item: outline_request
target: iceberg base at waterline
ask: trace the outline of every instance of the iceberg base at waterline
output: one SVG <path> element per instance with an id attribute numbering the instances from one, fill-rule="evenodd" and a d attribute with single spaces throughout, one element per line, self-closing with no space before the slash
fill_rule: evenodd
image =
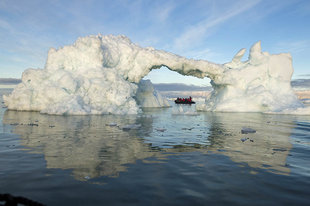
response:
<path id="1" fill-rule="evenodd" d="M 136 114 L 142 111 L 140 107 L 165 107 L 170 105 L 153 87 L 150 81 L 141 80 L 152 70 L 164 66 L 183 75 L 188 75 L 200 78 L 209 77 L 214 90 L 211 95 L 204 104 L 197 105 L 197 110 L 208 111 L 241 112 L 264 112 L 271 113 L 276 112 L 303 111 L 301 113 L 310 113 L 296 97 L 291 87 L 290 82 L 293 71 L 291 56 L 287 54 L 270 55 L 266 52 L 262 52 L 260 42 L 254 44 L 250 51 L 249 59 L 243 63 L 241 59 L 245 52 L 245 49 L 240 50 L 230 63 L 218 64 L 203 60 L 188 59 L 171 53 L 149 47 L 143 48 L 133 43 L 126 36 L 100 35 L 93 35 L 79 38 L 74 44 L 57 49 L 50 49 L 44 69 L 28 69 L 23 73 L 21 82 L 10 95 L 3 97 L 6 106 L 11 110 L 39 111 L 42 113 L 63 115 L 64 114 L 75 115 L 98 114 Z"/>

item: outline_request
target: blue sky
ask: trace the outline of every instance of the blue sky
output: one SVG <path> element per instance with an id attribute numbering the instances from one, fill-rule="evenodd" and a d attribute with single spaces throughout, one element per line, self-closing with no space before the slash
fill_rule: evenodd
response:
<path id="1" fill-rule="evenodd" d="M 78 37 L 93 34 L 123 34 L 127 36 L 134 42 L 142 46 L 151 46 L 157 49 L 161 49 L 187 57 L 207 60 L 217 63 L 224 63 L 230 61 L 237 51 L 242 48 L 250 48 L 253 43 L 262 40 L 262 49 L 271 53 L 290 52 L 293 57 L 293 64 L 295 71 L 293 78 L 310 78 L 310 0 L 304 0 L 178 0 L 172 1 L 164 0 L 32 0 L 0 0 L 0 78 L 9 77 L 20 78 L 23 71 L 28 68 L 43 68 L 46 60 L 48 50 L 52 47 L 56 48 L 73 43 Z M 163 68 L 152 72 L 148 76 L 154 83 L 165 82 L 181 82 L 199 85 L 208 85 L 209 79 L 199 80 L 195 78 L 187 78 Z"/>

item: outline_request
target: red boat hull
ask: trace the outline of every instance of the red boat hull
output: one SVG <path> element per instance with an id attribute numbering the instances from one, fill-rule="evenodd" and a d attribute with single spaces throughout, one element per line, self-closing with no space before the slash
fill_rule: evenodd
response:
<path id="1" fill-rule="evenodd" d="M 179 101 L 175 100 L 175 103 L 178 104 L 195 104 L 195 102 L 193 101 Z"/>

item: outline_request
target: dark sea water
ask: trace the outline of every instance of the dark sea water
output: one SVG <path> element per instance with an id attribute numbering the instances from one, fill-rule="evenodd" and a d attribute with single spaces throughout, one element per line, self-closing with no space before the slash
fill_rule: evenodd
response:
<path id="1" fill-rule="evenodd" d="M 181 109 L 177 107 L 145 110 L 143 114 L 130 116 L 97 115 L 87 116 L 61 116 L 45 115 L 35 112 L 8 111 L 1 102 L 0 115 L 0 194 L 9 193 L 16 196 L 22 196 L 49 205 L 310 205 L 310 116 L 278 115 L 271 115 L 256 113 L 191 113 L 193 107 L 185 106 Z M 241 130 L 245 127 L 253 129 L 255 133 L 242 134 Z M 0 96 L 11 91 L 1 89 Z"/>

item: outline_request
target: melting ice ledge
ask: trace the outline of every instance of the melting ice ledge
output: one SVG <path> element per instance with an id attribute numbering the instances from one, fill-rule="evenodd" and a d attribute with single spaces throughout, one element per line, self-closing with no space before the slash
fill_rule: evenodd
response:
<path id="1" fill-rule="evenodd" d="M 73 45 L 65 46 L 57 50 L 53 48 L 49 50 L 46 64 L 44 69 L 28 69 L 23 72 L 22 81 L 9 96 L 4 96 L 5 105 L 12 110 L 19 110 L 38 111 L 49 114 L 70 114 L 74 115 L 97 114 L 136 114 L 141 112 L 141 107 L 162 107 L 169 106 L 168 102 L 154 89 L 150 81 L 141 80 L 152 70 L 165 66 L 169 69 L 184 75 L 188 75 L 200 78 L 209 77 L 214 90 L 204 104 L 195 106 L 197 110 L 206 111 L 237 112 L 255 112 L 278 113 L 310 114 L 310 109 L 305 107 L 296 97 L 290 85 L 291 77 L 293 73 L 292 60 L 290 54 L 271 54 L 261 51 L 260 41 L 252 46 L 248 60 L 243 62 L 241 60 L 246 50 L 242 49 L 235 55 L 231 62 L 224 64 L 217 64 L 202 60 L 189 59 L 167 52 L 148 47 L 143 48 L 133 43 L 126 36 L 100 35 L 79 38 Z"/>

